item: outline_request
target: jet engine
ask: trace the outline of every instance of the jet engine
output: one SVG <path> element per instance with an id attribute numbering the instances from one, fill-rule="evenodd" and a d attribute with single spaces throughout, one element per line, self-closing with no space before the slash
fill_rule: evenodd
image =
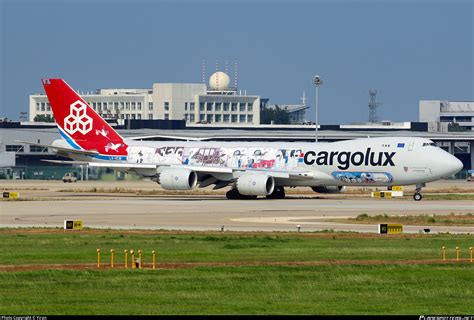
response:
<path id="1" fill-rule="evenodd" d="M 159 175 L 158 183 L 165 189 L 170 190 L 190 190 L 196 187 L 198 180 L 196 172 L 189 169 L 165 168 Z"/>
<path id="2" fill-rule="evenodd" d="M 318 186 L 314 187 L 311 187 L 314 192 L 321 193 L 340 193 L 345 192 L 346 188 L 345 186 Z"/>
<path id="3" fill-rule="evenodd" d="M 266 196 L 272 193 L 275 187 L 275 181 L 273 177 L 267 175 L 261 174 L 243 174 L 238 178 L 236 183 L 236 187 L 240 194 L 245 195 L 262 196 Z"/>

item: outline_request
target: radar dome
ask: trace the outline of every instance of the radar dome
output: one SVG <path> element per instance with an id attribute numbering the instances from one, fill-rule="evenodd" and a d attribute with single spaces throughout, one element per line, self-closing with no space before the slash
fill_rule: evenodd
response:
<path id="1" fill-rule="evenodd" d="M 225 73 L 220 71 L 213 73 L 210 78 L 209 83 L 211 89 L 220 91 L 229 89 L 230 80 L 229 76 Z"/>

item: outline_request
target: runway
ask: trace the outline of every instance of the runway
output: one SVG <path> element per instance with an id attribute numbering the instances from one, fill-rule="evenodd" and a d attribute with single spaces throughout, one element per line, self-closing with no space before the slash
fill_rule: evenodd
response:
<path id="1" fill-rule="evenodd" d="M 222 196 L 206 196 L 166 197 L 162 196 L 144 197 L 107 197 L 97 195 L 97 198 L 86 198 L 75 200 L 7 201 L 0 202 L 1 227 L 63 227 L 63 220 L 82 219 L 86 227 L 101 228 L 134 229 L 213 230 L 220 230 L 223 225 L 225 230 L 238 231 L 295 231 L 300 224 L 302 231 L 316 231 L 328 229 L 339 231 L 377 232 L 377 225 L 358 225 L 324 221 L 332 218 L 355 217 L 360 214 L 393 214 L 404 215 L 466 213 L 474 213 L 474 201 L 466 200 L 458 201 L 446 200 L 417 202 L 406 199 L 346 199 L 300 198 L 296 197 L 282 200 L 227 200 Z M 430 226 L 431 232 L 442 232 L 459 233 L 474 232 L 474 227 Z M 425 226 L 405 226 L 405 232 L 417 233 Z"/>

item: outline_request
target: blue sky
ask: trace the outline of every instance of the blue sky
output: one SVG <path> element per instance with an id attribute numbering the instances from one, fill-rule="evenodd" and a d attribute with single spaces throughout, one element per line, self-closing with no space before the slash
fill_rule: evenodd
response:
<path id="1" fill-rule="evenodd" d="M 240 87 L 249 93 L 269 97 L 273 103 L 297 103 L 305 89 L 309 105 L 314 106 L 314 88 L 311 83 L 312 75 L 319 74 L 325 82 L 320 89 L 320 121 L 325 124 L 348 123 L 368 120 L 368 89 L 378 89 L 378 99 L 382 104 L 378 112 L 379 118 L 397 121 L 418 121 L 418 100 L 423 99 L 474 100 L 473 41 L 473 1 L 342 1 L 62 1 L 24 1 L 0 0 L 1 22 L 1 57 L 0 116 L 18 120 L 19 112 L 28 110 L 28 95 L 42 90 L 40 79 L 44 77 L 63 77 L 73 88 L 84 91 L 100 88 L 150 88 L 153 82 L 201 82 L 201 62 L 206 59 L 208 75 L 215 69 L 215 60 L 224 69 L 225 61 L 238 61 Z"/>

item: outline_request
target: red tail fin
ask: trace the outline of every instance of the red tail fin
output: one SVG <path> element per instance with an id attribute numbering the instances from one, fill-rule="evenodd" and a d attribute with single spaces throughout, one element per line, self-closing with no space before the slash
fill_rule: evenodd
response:
<path id="1" fill-rule="evenodd" d="M 64 139 L 73 147 L 77 149 L 93 150 L 97 151 L 102 155 L 107 155 L 103 159 L 123 159 L 127 154 L 127 146 L 120 135 L 101 117 L 62 79 L 42 79 L 43 85 L 48 98 L 57 124 Z"/>

